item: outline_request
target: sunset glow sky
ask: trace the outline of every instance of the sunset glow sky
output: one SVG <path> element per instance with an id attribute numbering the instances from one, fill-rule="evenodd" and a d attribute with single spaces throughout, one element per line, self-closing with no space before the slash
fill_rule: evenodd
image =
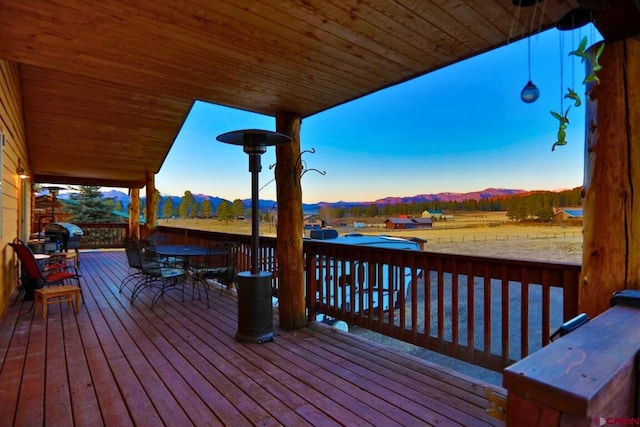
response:
<path id="1" fill-rule="evenodd" d="M 569 85 L 583 95 L 584 64 L 568 54 L 586 35 L 590 44 L 601 38 L 591 25 L 572 32 L 547 31 L 531 39 L 531 78 L 541 91 L 540 97 L 535 103 L 525 104 L 520 99 L 520 92 L 528 80 L 526 39 L 413 80 L 304 119 L 301 128 L 301 150 L 315 149 L 315 154 L 307 153 L 303 156 L 307 167 L 325 171 L 325 176 L 310 170 L 302 178 L 303 202 L 370 201 L 389 196 L 410 196 L 429 193 L 473 191 L 491 187 L 533 190 L 550 190 L 582 186 L 584 154 L 585 107 L 572 107 L 567 135 L 568 144 L 551 151 L 551 147 L 557 139 L 558 121 L 549 113 L 572 104 L 562 99 Z M 187 190 L 233 200 L 250 198 L 251 187 L 247 156 L 240 147 L 216 142 L 215 136 L 232 130 L 256 128 L 275 130 L 275 118 L 204 103 L 197 101 L 156 179 L 156 187 L 165 195 L 181 195 Z M 274 170 L 268 167 L 275 162 L 275 149 L 271 146 L 262 158 L 260 199 L 275 199 Z"/>

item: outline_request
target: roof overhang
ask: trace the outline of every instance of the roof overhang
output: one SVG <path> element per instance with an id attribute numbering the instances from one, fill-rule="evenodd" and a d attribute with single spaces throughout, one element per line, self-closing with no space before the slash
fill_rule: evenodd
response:
<path id="1" fill-rule="evenodd" d="M 349 0 L 310 2 L 306 0 L 225 2 L 217 0 L 193 0 L 189 2 L 104 0 L 98 3 L 79 0 L 0 0 L 3 20 L 0 30 L 0 58 L 20 64 L 30 171 L 36 182 L 134 187 L 144 186 L 146 173 L 158 173 L 194 101 L 199 100 L 269 115 L 288 111 L 306 117 L 492 49 L 554 26 L 568 11 L 586 4 L 600 9 L 601 33 L 612 38 L 638 33 L 638 0 L 546 0 L 526 9 L 515 7 L 512 0 L 402 2 L 374 0 Z"/>

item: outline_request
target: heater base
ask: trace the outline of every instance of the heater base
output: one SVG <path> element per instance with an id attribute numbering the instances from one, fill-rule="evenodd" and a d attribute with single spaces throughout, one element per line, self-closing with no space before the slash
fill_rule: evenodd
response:
<path id="1" fill-rule="evenodd" d="M 236 339 L 241 342 L 248 342 L 261 343 L 274 340 L 275 335 L 273 329 L 272 280 L 272 273 L 262 271 L 254 274 L 250 272 L 240 272 L 237 277 L 238 293 L 238 329 L 236 335 Z"/>

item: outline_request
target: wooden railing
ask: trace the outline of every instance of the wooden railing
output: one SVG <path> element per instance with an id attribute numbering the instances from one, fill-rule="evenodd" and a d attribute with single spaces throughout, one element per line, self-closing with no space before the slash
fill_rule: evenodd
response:
<path id="1" fill-rule="evenodd" d="M 124 239 L 128 231 L 128 223 L 76 223 L 83 231 L 83 236 L 80 242 L 80 248 L 83 249 L 110 248 L 124 247 Z"/>
<path id="2" fill-rule="evenodd" d="M 306 241 L 305 246 L 307 295 L 316 295 L 308 300 L 311 318 L 320 313 L 431 350 L 498 371 L 549 343 L 549 335 L 565 321 L 577 315 L 577 288 L 580 265 L 572 265 L 386 249 Z"/>
<path id="3" fill-rule="evenodd" d="M 308 313 L 310 320 L 327 316 L 477 365 L 498 371 L 549 343 L 549 335 L 565 321 L 577 315 L 577 290 L 580 268 L 578 264 L 548 263 L 366 247 L 305 240 L 303 247 L 305 262 L 305 277 Z M 165 227 L 159 227 L 158 231 L 168 235 L 172 243 L 206 244 L 213 241 L 236 241 L 241 243 L 240 271 L 250 270 L 250 236 Z M 278 288 L 275 258 L 276 239 L 260 237 L 261 270 L 274 272 L 274 288 Z"/>

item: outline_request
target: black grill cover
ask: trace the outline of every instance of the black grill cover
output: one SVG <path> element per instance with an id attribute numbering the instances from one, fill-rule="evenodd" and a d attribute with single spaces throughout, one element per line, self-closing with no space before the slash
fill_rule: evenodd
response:
<path id="1" fill-rule="evenodd" d="M 55 244 L 56 241 L 60 241 L 63 250 L 74 249 L 78 248 L 80 239 L 83 237 L 83 230 L 78 226 L 71 223 L 51 223 L 45 225 L 45 241 L 51 243 Z M 44 248 L 50 250 L 55 250 L 55 247 Z"/>

